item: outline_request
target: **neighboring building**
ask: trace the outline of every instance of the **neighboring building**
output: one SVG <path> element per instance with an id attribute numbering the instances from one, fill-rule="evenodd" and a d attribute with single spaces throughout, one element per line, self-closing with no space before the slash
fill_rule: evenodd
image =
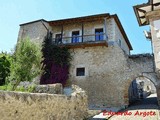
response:
<path id="1" fill-rule="evenodd" d="M 130 56 L 130 50 L 132 50 L 132 47 L 124 30 L 121 24 L 117 15 L 104 14 L 96 15 L 74 18 L 59 20 L 52 21 L 40 20 L 22 24 L 20 26 L 19 36 L 18 39 L 25 39 L 23 38 L 28 37 L 33 41 L 41 43 L 47 33 L 47 31 L 51 31 L 53 34 L 53 42 L 60 45 L 64 45 L 70 48 L 70 52 L 71 52 L 73 56 L 73 60 L 71 62 L 69 80 L 71 83 L 79 85 L 82 88 L 87 91 L 89 103 L 89 108 L 95 108 L 110 107 L 115 106 L 120 108 L 128 105 L 129 101 L 128 90 L 132 80 L 140 76 L 147 76 L 156 86 L 156 80 L 151 73 L 153 72 L 153 60 L 151 55 L 144 55 Z"/>
<path id="2" fill-rule="evenodd" d="M 155 63 L 154 68 L 155 66 L 154 71 L 156 72 L 156 76 L 158 77 L 157 83 L 158 83 L 156 87 L 158 91 L 160 88 L 160 0 L 148 0 L 148 2 L 146 3 L 142 3 L 144 4 L 134 6 L 134 10 L 138 21 L 140 27 L 141 26 L 150 25 L 151 32 L 151 36 L 150 34 L 146 32 L 146 37 L 151 39 L 153 52 L 154 54 L 154 59 Z M 160 92 L 157 91 L 157 96 L 160 97 Z M 158 102 L 160 102 L 159 100 Z"/>
<path id="3" fill-rule="evenodd" d="M 150 24 L 151 32 L 151 37 L 149 33 L 145 33 L 147 34 L 146 37 L 149 37 L 149 35 L 153 46 L 154 57 L 155 61 L 155 69 L 158 74 L 158 77 L 160 77 L 160 46 L 159 48 L 160 44 L 160 0 L 149 0 L 148 3 L 146 3 L 139 5 L 134 6 L 134 10 L 139 24 L 139 26 L 143 26 L 148 25 Z"/>

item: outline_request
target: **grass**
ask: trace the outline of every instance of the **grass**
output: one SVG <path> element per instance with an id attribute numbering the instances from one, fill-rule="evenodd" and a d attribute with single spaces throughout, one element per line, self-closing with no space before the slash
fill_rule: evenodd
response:
<path id="1" fill-rule="evenodd" d="M 10 85 L 2 85 L 4 86 L 0 86 L 0 90 L 11 91 L 12 90 L 12 86 Z"/>
<path id="2" fill-rule="evenodd" d="M 35 85 L 31 85 L 27 87 L 22 86 L 18 86 L 15 90 L 15 91 L 26 92 L 33 92 L 35 88 Z M 12 86 L 13 85 L 10 84 L 6 85 L 0 86 L 0 90 L 8 91 L 12 91 Z"/>

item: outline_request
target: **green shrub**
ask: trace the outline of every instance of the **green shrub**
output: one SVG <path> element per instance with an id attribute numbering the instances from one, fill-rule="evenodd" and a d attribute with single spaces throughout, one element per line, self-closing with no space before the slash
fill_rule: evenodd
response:
<path id="1" fill-rule="evenodd" d="M 35 90 L 36 86 L 37 85 L 29 85 L 28 87 L 20 86 L 18 86 L 15 90 L 15 91 L 28 92 L 33 92 Z M 0 86 L 0 90 L 11 91 L 13 86 L 10 84 L 6 85 Z"/>
<path id="2" fill-rule="evenodd" d="M 20 40 L 19 41 L 17 44 L 15 52 L 13 58 L 13 63 L 11 67 L 11 75 L 9 79 L 13 86 L 12 90 L 15 90 L 17 86 L 18 86 L 21 81 L 30 81 L 41 73 L 41 53 L 40 46 L 32 42 L 27 38 L 26 39 Z M 21 87 L 22 91 L 24 90 Z"/>
<path id="3" fill-rule="evenodd" d="M 7 86 L 5 84 L 4 86 L 0 86 L 0 90 L 7 90 Z"/>
<path id="4" fill-rule="evenodd" d="M 6 79 L 10 74 L 10 68 L 11 64 L 9 58 L 10 60 L 10 55 L 6 53 L 1 53 L 0 56 L 0 85 L 4 85 L 6 81 Z"/>
<path id="5" fill-rule="evenodd" d="M 10 84 L 6 85 L 0 86 L 0 90 L 11 91 L 12 90 L 12 86 L 13 85 Z"/>
<path id="6" fill-rule="evenodd" d="M 27 91 L 29 92 L 33 92 L 35 90 L 36 86 L 37 85 L 30 85 L 29 87 L 28 85 Z"/>
<path id="7" fill-rule="evenodd" d="M 22 86 L 20 86 L 16 88 L 15 91 L 19 91 L 24 92 L 27 90 Z"/>

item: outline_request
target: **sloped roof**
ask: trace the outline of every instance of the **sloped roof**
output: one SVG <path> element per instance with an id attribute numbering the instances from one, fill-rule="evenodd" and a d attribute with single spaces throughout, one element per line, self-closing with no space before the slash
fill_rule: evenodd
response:
<path id="1" fill-rule="evenodd" d="M 140 27 L 141 26 L 148 25 L 149 23 L 150 22 L 146 19 L 145 14 L 148 12 L 158 10 L 160 9 L 160 0 L 149 0 L 148 3 L 144 3 L 139 5 L 133 6 L 134 10 L 135 13 L 138 21 Z"/>

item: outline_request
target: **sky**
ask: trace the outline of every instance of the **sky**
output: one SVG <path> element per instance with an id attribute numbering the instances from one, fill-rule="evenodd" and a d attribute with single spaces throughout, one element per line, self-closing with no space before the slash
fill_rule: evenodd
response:
<path id="1" fill-rule="evenodd" d="M 147 0 L 0 0 L 0 52 L 3 51 L 11 52 L 14 48 L 16 44 L 18 36 L 19 28 L 19 24 L 20 24 L 40 19 L 44 19 L 49 21 L 52 20 L 62 19 L 76 17 L 85 16 L 104 13 L 117 14 L 128 37 L 132 45 L 133 49 L 130 54 L 151 53 L 152 53 L 151 46 L 151 42 L 146 39 L 143 32 L 145 30 L 149 30 L 149 26 L 139 27 L 133 8 L 133 6 L 139 4 L 146 3 L 149 1 Z"/>

